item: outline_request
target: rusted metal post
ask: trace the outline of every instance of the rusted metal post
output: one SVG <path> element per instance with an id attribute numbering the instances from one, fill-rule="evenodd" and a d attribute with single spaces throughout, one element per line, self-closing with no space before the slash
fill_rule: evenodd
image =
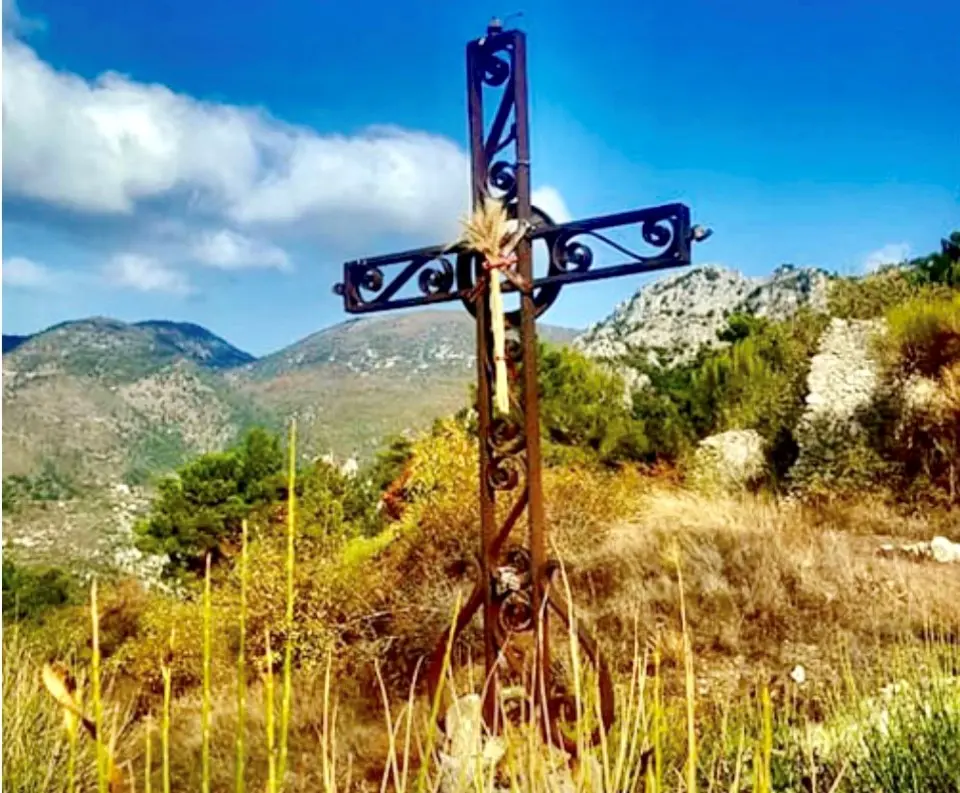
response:
<path id="1" fill-rule="evenodd" d="M 480 55 L 476 46 L 467 46 L 468 107 L 473 205 L 477 206 L 483 198 L 487 178 L 488 164 L 484 146 L 483 89 Z M 482 439 L 489 437 L 492 429 L 493 403 L 490 371 L 492 362 L 490 351 L 490 316 L 489 295 L 485 289 L 477 295 L 476 321 L 477 351 L 476 355 L 478 436 Z M 490 447 L 482 441 L 479 445 L 479 496 L 481 529 L 480 572 L 483 581 L 490 581 L 496 561 L 492 549 L 496 534 L 495 495 L 489 478 L 486 473 L 490 468 Z M 483 706 L 484 720 L 489 725 L 495 725 L 499 695 L 499 677 L 496 672 L 497 650 L 493 630 L 496 617 L 492 588 L 486 585 L 483 590 L 483 604 L 485 683 Z"/>
<path id="2" fill-rule="evenodd" d="M 544 595 L 546 588 L 547 549 L 545 513 L 542 481 L 540 420 L 538 384 L 536 313 L 532 292 L 521 293 L 521 339 L 522 343 L 524 436 L 526 441 L 526 482 L 528 501 L 529 542 L 532 571 L 532 607 L 535 618 L 535 658 L 533 684 L 533 706 L 546 713 L 546 695 L 549 689 L 550 652 L 547 626 L 548 614 L 544 606 Z M 515 34 L 513 87 L 516 142 L 516 216 L 522 222 L 530 222 L 532 218 L 531 200 L 528 95 L 526 63 L 526 36 L 519 31 Z M 525 239 L 518 249 L 518 269 L 521 279 L 527 283 L 533 283 L 532 244 Z"/>

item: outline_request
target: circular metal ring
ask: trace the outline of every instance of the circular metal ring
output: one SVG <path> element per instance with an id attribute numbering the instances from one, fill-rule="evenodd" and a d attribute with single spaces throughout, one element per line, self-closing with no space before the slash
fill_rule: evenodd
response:
<path id="1" fill-rule="evenodd" d="M 475 287 L 478 278 L 483 272 L 483 262 L 477 253 L 462 253 L 457 256 L 456 266 L 457 272 L 457 289 L 463 294 L 470 293 Z M 535 290 L 533 297 L 536 318 L 538 318 L 550 308 L 559 296 L 562 284 L 552 284 Z M 533 227 L 554 226 L 553 221 L 543 210 L 532 206 L 530 220 Z M 551 239 L 547 237 L 546 242 L 550 260 L 547 276 L 561 275 L 566 271 L 556 260 Z M 504 313 L 507 327 L 519 328 L 521 315 L 520 309 Z M 476 318 L 477 301 L 465 297 L 462 302 L 470 314 Z M 507 210 L 511 218 L 516 219 L 516 203 L 508 205 Z"/>

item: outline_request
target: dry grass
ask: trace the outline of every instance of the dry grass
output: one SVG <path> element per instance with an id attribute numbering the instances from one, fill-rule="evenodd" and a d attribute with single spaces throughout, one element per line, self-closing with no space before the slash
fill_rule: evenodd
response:
<path id="1" fill-rule="evenodd" d="M 960 625 L 960 578 L 949 566 L 876 557 L 881 538 L 862 534 L 862 525 L 846 524 L 855 531 L 841 531 L 834 512 L 827 518 L 803 506 L 755 497 L 709 499 L 677 489 L 656 489 L 646 494 L 636 518 L 613 529 L 593 552 L 577 560 L 574 583 L 606 638 L 623 643 L 636 617 L 649 636 L 662 636 L 666 649 L 665 664 L 679 663 L 679 646 L 675 634 L 679 597 L 677 585 L 663 556 L 675 548 L 682 558 L 688 617 L 698 656 L 708 669 L 715 664 L 717 685 L 736 684 L 760 674 L 784 677 L 797 664 L 835 676 L 839 654 L 876 657 L 883 645 L 923 636 L 931 625 Z M 928 537 L 929 528 L 916 519 L 910 531 Z"/>
<path id="2" fill-rule="evenodd" d="M 853 791 L 872 791 L 875 780 L 894 780 L 925 790 L 924 780 L 940 784 L 960 772 L 949 756 L 950 743 L 960 732 L 960 688 L 949 678 L 951 657 L 955 675 L 960 659 L 931 645 L 903 652 L 893 667 L 833 689 L 834 703 L 822 728 L 798 719 L 795 701 L 773 705 L 767 686 L 757 686 L 758 700 L 730 697 L 721 708 L 712 709 L 697 687 L 702 661 L 692 651 L 692 629 L 682 608 L 678 619 L 684 687 L 678 695 L 671 694 L 657 659 L 662 649 L 656 645 L 645 651 L 636 635 L 618 686 L 618 722 L 597 746 L 583 748 L 580 760 L 571 766 L 524 726 L 507 727 L 502 743 L 505 754 L 496 771 L 460 766 L 460 778 L 452 777 L 440 752 L 448 748 L 427 717 L 430 704 L 412 695 L 407 701 L 387 701 L 376 722 L 346 706 L 328 671 L 319 678 L 296 677 L 289 740 L 289 772 L 281 789 L 293 791 L 435 791 L 443 778 L 446 791 L 492 791 L 495 777 L 516 792 L 542 793 L 568 784 L 573 792 L 638 790 L 646 793 L 721 789 L 735 791 L 829 791 L 846 776 Z M 268 675 L 250 689 L 246 713 L 244 774 L 238 788 L 234 770 L 234 750 L 237 727 L 237 697 L 224 686 L 208 710 L 199 694 L 182 698 L 173 706 L 170 790 L 196 790 L 204 782 L 204 718 L 209 719 L 209 790 L 274 790 L 276 746 L 270 736 L 282 703 L 269 696 Z M 41 696 L 37 676 L 5 671 L 5 696 L 16 703 L 14 714 L 46 712 L 34 737 L 63 747 L 54 701 Z M 13 734 L 12 748 L 4 742 L 5 786 L 11 770 L 21 774 L 7 790 L 65 790 L 55 773 L 36 774 L 36 756 L 21 734 Z M 131 790 L 146 790 L 147 754 L 157 757 L 156 734 L 146 719 L 125 735 L 120 767 Z M 892 680 L 909 681 L 915 693 L 889 709 L 889 718 L 863 698 Z M 588 675 L 575 686 L 583 713 L 589 716 L 597 705 Z M 80 778 L 94 786 L 95 759 L 88 743 L 79 760 Z M 162 770 L 152 764 L 149 789 L 160 789 Z M 878 717 L 890 720 L 892 732 L 881 734 L 872 726 Z M 17 751 L 34 758 L 32 765 L 15 763 Z M 682 595 L 687 581 L 680 567 L 676 581 Z M 916 698 L 928 692 L 927 713 Z M 873 743 L 862 745 L 863 734 L 871 735 Z M 34 781 L 34 785 L 16 785 L 16 780 Z M 865 761 L 849 762 L 866 751 Z M 23 730 L 22 717 L 12 728 Z M 52 762 L 62 762 L 62 749 Z"/>

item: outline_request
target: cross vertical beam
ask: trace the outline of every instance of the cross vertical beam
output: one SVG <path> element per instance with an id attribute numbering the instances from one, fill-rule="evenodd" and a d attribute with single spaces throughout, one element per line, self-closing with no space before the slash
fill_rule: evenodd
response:
<path id="1" fill-rule="evenodd" d="M 483 199 L 488 179 L 488 160 L 485 149 L 483 102 L 482 55 L 476 41 L 467 46 L 468 113 L 471 161 L 472 203 L 475 208 Z M 492 427 L 493 409 L 490 358 L 491 318 L 488 294 L 484 293 L 477 295 L 477 307 L 475 312 L 477 351 L 477 410 L 478 434 L 481 439 L 488 437 Z M 484 474 L 491 468 L 491 453 L 488 444 L 480 442 L 478 446 L 479 454 L 479 496 L 481 529 L 480 558 L 481 581 L 490 581 L 497 561 L 492 551 L 497 533 L 494 490 L 489 477 Z M 495 624 L 496 612 L 492 587 L 484 586 L 483 593 L 484 655 L 486 676 L 483 703 L 484 722 L 492 726 L 496 721 L 499 696 L 499 676 L 494 673 L 498 653 L 493 631 L 487 627 Z"/>
<path id="2" fill-rule="evenodd" d="M 546 587 L 547 546 L 541 464 L 536 322 L 536 310 L 531 291 L 521 293 L 520 336 L 522 341 L 524 433 L 526 445 L 526 483 L 528 507 L 529 542 L 532 579 L 532 605 L 535 633 L 535 658 L 533 668 L 533 709 L 545 714 L 547 704 L 542 701 L 549 689 L 549 635 L 547 629 L 548 614 L 543 607 Z M 516 217 L 522 223 L 532 220 L 531 196 L 528 101 L 525 34 L 521 31 L 513 31 L 513 96 L 516 138 Z M 530 241 L 525 239 L 518 248 L 518 272 L 523 282 L 533 282 L 532 247 Z"/>
<path id="3" fill-rule="evenodd" d="M 688 207 L 675 203 L 557 224 L 531 202 L 526 36 L 519 30 L 504 31 L 495 19 L 483 37 L 468 43 L 466 52 L 468 113 L 473 205 L 489 194 L 500 198 L 513 218 L 529 225 L 517 249 L 517 270 L 503 285 L 503 292 L 520 292 L 520 308 L 506 313 L 507 351 L 512 383 L 509 415 L 495 414 L 492 387 L 494 364 L 489 297 L 481 256 L 462 247 L 434 246 L 344 263 L 343 281 L 334 287 L 349 314 L 377 312 L 460 300 L 475 319 L 477 338 L 477 398 L 480 525 L 480 577 L 453 625 L 442 634 L 428 662 L 427 681 L 431 698 L 439 692 L 448 643 L 457 637 L 479 610 L 483 615 L 486 679 L 483 714 L 488 727 L 496 731 L 501 708 L 499 676 L 508 671 L 531 680 L 530 701 L 551 741 L 575 755 L 579 743 L 561 728 L 566 717 L 576 720 L 577 707 L 569 693 L 559 692 L 551 675 L 547 614 L 551 609 L 564 627 L 576 632 L 579 646 L 597 668 L 602 728 L 608 728 L 613 720 L 613 689 L 609 671 L 593 637 L 574 619 L 572 607 L 550 582 L 557 565 L 547 557 L 546 524 L 542 479 L 538 393 L 536 319 L 554 304 L 565 285 L 690 265 L 692 243 L 709 237 L 709 230 L 691 226 Z M 606 230 L 636 225 L 651 253 L 642 254 L 607 237 Z M 582 241 L 588 238 L 592 246 L 599 242 L 626 260 L 613 265 L 595 266 L 593 249 Z M 527 546 L 507 546 L 511 531 L 526 511 L 529 531 Z M 533 659 L 518 658 L 514 640 L 525 633 L 534 636 Z M 548 258 L 547 273 L 534 273 L 532 245 L 543 244 Z M 489 127 L 486 123 L 484 99 L 486 93 L 499 93 Z M 502 523 L 498 523 L 497 497 L 512 500 Z M 602 736 L 599 726 L 587 740 L 595 744 Z M 403 290 L 416 283 L 419 295 Z"/>
<path id="4" fill-rule="evenodd" d="M 471 152 L 473 199 L 475 208 L 491 190 L 491 152 L 502 150 L 501 141 L 512 105 L 513 127 L 506 139 L 507 146 L 511 139 L 516 153 L 512 186 L 509 177 L 501 177 L 500 185 L 513 195 L 513 215 L 522 222 L 531 220 L 530 157 L 525 35 L 520 31 L 503 32 L 492 24 L 484 38 L 470 43 L 467 49 L 468 107 Z M 536 709 L 548 688 L 549 648 L 543 600 L 547 559 L 541 463 L 537 368 L 536 308 L 531 292 L 521 294 L 520 327 L 523 369 L 522 398 L 525 447 L 525 495 L 528 514 L 532 613 L 543 616 L 535 621 L 535 659 L 533 667 L 533 697 Z M 476 312 L 478 348 L 478 429 L 481 440 L 492 436 L 492 404 L 489 300 L 486 291 L 477 298 L 481 304 Z M 488 725 L 496 721 L 499 685 L 496 664 L 497 649 L 495 639 L 497 612 L 491 587 L 484 588 L 485 660 L 488 673 L 483 712 Z M 489 581 L 497 563 L 495 492 L 486 477 L 480 476 L 481 550 L 481 576 Z M 509 73 L 489 140 L 484 132 L 483 93 L 485 75 L 498 79 L 490 60 L 503 51 Z M 533 281 L 531 240 L 523 239 L 517 248 L 518 274 L 527 284 Z M 486 471 L 490 463 L 489 444 L 479 443 L 480 471 Z"/>

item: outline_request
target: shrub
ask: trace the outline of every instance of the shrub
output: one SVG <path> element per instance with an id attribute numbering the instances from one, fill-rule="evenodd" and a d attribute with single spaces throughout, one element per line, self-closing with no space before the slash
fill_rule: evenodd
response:
<path id="1" fill-rule="evenodd" d="M 539 370 L 541 426 L 548 441 L 557 445 L 590 449 L 600 460 L 607 462 L 637 458 L 650 446 L 640 427 L 633 419 L 630 406 L 625 399 L 625 384 L 620 376 L 590 360 L 581 352 L 568 348 L 543 346 L 540 353 Z"/>
<path id="2" fill-rule="evenodd" d="M 31 568 L 20 566 L 8 558 L 4 558 L 2 564 L 2 614 L 4 620 L 38 619 L 50 609 L 73 603 L 76 595 L 76 583 L 73 577 L 65 571 L 57 567 Z"/>
<path id="3" fill-rule="evenodd" d="M 382 526 L 376 507 L 380 491 L 379 481 L 382 475 L 381 469 L 355 477 L 347 476 L 334 466 L 320 459 L 297 476 L 298 516 L 304 536 L 321 541 L 334 543 L 353 536 L 368 536 L 377 533 Z"/>
<path id="4" fill-rule="evenodd" d="M 887 332 L 877 340 L 888 386 L 874 405 L 872 418 L 876 421 L 875 447 L 894 469 L 907 498 L 935 498 L 938 492 L 950 502 L 960 502 L 960 343 L 960 293 L 949 299 L 918 298 L 893 309 L 887 314 Z"/>
<path id="5" fill-rule="evenodd" d="M 836 734 L 833 763 L 838 766 L 842 757 L 849 766 L 847 789 L 854 793 L 871 793 L 875 791 L 956 791 L 960 782 L 960 753 L 960 688 L 957 678 L 950 678 L 935 668 L 929 679 L 918 679 L 918 675 L 885 686 L 878 696 L 863 699 L 854 704 L 846 718 L 835 718 L 827 735 Z"/>
<path id="6" fill-rule="evenodd" d="M 929 285 L 933 284 L 947 286 L 953 288 L 960 288 L 960 231 L 953 231 L 945 241 L 940 252 L 912 260 L 911 265 L 910 277 L 913 282 L 922 285 Z"/>
<path id="7" fill-rule="evenodd" d="M 831 315 L 843 319 L 852 319 L 865 320 L 880 317 L 891 308 L 908 300 L 917 294 L 918 286 L 906 271 L 898 267 L 890 267 L 861 278 L 850 277 L 838 278 L 831 283 L 828 296 L 828 310 Z"/>
<path id="8" fill-rule="evenodd" d="M 78 493 L 72 479 L 47 460 L 38 472 L 32 475 L 12 475 L 3 478 L 3 492 L 2 503 L 4 511 L 16 511 L 24 503 L 30 501 L 48 502 L 71 498 Z"/>
<path id="9" fill-rule="evenodd" d="M 744 315 L 732 315 L 718 337 L 730 345 L 722 348 L 703 350 L 693 362 L 667 371 L 652 373 L 653 394 L 643 395 L 637 405 L 638 411 L 652 411 L 650 416 L 640 416 L 647 426 L 656 426 L 658 448 L 669 449 L 677 458 L 690 449 L 692 440 L 732 429 L 756 429 L 764 439 L 769 468 L 775 482 L 782 479 L 796 458 L 798 447 L 793 433 L 803 409 L 810 361 L 826 322 L 824 315 L 802 310 L 790 320 L 778 322 Z"/>
<path id="10" fill-rule="evenodd" d="M 845 277 L 835 279 L 831 284 L 828 297 L 828 310 L 831 315 L 844 319 L 872 319 L 882 316 L 892 309 L 921 295 L 943 295 L 950 290 L 960 286 L 960 231 L 953 231 L 940 252 L 913 259 L 905 263 L 889 266 L 863 277 Z"/>
<path id="11" fill-rule="evenodd" d="M 737 317 L 731 318 L 728 333 L 736 334 L 738 340 L 730 347 L 716 352 L 705 360 L 694 380 L 695 384 L 704 391 L 709 404 L 714 406 L 714 431 L 755 427 L 767 441 L 775 439 L 783 429 L 794 427 L 803 409 L 810 361 L 826 323 L 824 315 L 803 311 L 788 321 L 771 322 L 754 318 L 739 323 Z"/>
<path id="12" fill-rule="evenodd" d="M 228 451 L 205 454 L 179 468 L 176 475 L 161 482 L 149 516 L 136 527 L 139 547 L 146 552 L 163 554 L 169 557 L 168 574 L 200 570 L 207 553 L 217 562 L 224 554 L 224 542 L 235 542 L 239 534 L 241 521 L 255 507 L 273 503 L 284 493 L 283 452 L 278 437 L 260 429 L 252 429 L 238 446 Z"/>
<path id="13" fill-rule="evenodd" d="M 937 378 L 945 368 L 960 360 L 960 292 L 948 298 L 921 297 L 892 308 L 886 315 L 888 331 L 882 343 L 888 370 L 900 377 L 914 375 L 931 378 Z"/>
<path id="14" fill-rule="evenodd" d="M 368 480 L 373 490 L 378 493 L 382 493 L 400 474 L 409 461 L 413 452 L 413 443 L 411 439 L 402 435 L 397 435 L 386 439 L 381 449 L 376 455 L 374 461 L 364 473 L 364 478 Z"/>
<path id="15" fill-rule="evenodd" d="M 792 484 L 801 489 L 805 498 L 812 501 L 826 500 L 870 492 L 878 492 L 889 486 L 896 471 L 881 450 L 888 422 L 880 419 L 881 406 L 878 402 L 856 415 L 854 426 L 839 425 L 829 418 L 821 418 L 810 423 L 805 429 L 807 438 L 816 438 L 816 443 L 808 443 L 801 458 L 789 469 L 789 478 Z"/>

